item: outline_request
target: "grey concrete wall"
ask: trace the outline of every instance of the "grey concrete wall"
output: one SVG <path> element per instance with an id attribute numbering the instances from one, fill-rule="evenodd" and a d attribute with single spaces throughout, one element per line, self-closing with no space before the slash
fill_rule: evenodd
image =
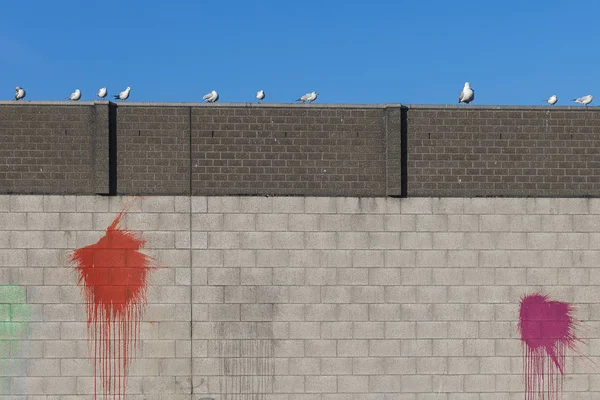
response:
<path id="1" fill-rule="evenodd" d="M 517 328 L 519 297 L 537 291 L 577 307 L 575 315 L 580 321 L 578 350 L 589 359 L 567 350 L 564 399 L 593 399 L 600 394 L 600 356 L 600 199 L 369 198 L 265 197 L 161 197 L 136 198 L 122 225 L 141 234 L 148 241 L 146 253 L 155 258 L 159 267 L 149 275 L 148 302 L 141 326 L 141 342 L 129 372 L 128 399 L 198 399 L 209 395 L 219 400 L 281 400 L 431 400 L 524 399 L 522 348 Z M 0 364 L 1 399 L 91 399 L 93 394 L 93 366 L 89 360 L 84 299 L 74 270 L 67 262 L 67 252 L 96 242 L 128 200 L 120 197 L 51 196 L 0 196 L 0 283 L 24 289 L 28 315 L 28 331 Z M 0 318 L 7 322 L 6 299 L 0 299 Z"/>

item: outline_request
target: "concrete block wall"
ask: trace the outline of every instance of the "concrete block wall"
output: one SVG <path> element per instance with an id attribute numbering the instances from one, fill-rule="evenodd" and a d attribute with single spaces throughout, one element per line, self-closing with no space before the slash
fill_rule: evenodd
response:
<path id="1" fill-rule="evenodd" d="M 449 197 L 490 196 L 598 196 L 600 192 L 600 113 L 588 108 L 566 107 L 555 109 L 551 107 L 496 107 L 476 106 L 472 107 L 409 106 L 407 112 L 407 183 L 409 196 L 445 196 Z"/>
<path id="2" fill-rule="evenodd" d="M 128 399 L 196 399 L 209 396 L 219 400 L 304 400 L 393 400 L 524 399 L 522 347 L 517 329 L 519 299 L 535 290 L 576 307 L 580 354 L 567 350 L 563 399 L 595 399 L 600 393 L 600 199 L 534 198 L 465 198 L 189 197 L 160 196 L 135 199 L 122 224 L 148 240 L 145 252 L 155 258 L 159 268 L 149 274 L 148 302 L 141 326 L 139 349 L 129 372 Z M 0 394 L 0 399 L 88 399 L 93 397 L 93 366 L 89 360 L 84 299 L 74 270 L 66 261 L 70 250 L 94 243 L 130 199 L 118 197 L 60 196 L 0 196 L 0 283 L 25 288 L 28 308 L 28 333 L 0 371 L 0 379 L 11 392 Z"/>

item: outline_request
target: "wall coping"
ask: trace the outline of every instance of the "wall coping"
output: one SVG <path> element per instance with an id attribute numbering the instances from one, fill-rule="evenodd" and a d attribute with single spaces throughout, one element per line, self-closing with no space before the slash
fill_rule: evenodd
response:
<path id="1" fill-rule="evenodd" d="M 395 108 L 443 110 L 448 109 L 454 110 L 458 109 L 465 110 L 534 110 L 589 111 L 591 112 L 600 111 L 600 106 L 592 106 L 588 107 L 580 106 L 556 106 L 534 105 L 470 105 L 448 104 L 404 104 L 398 103 L 376 104 L 348 104 L 326 103 L 301 104 L 291 103 L 267 103 L 245 102 L 223 102 L 219 103 L 191 102 L 124 102 L 102 101 L 83 101 L 75 102 L 67 100 L 50 101 L 26 100 L 17 101 L 11 100 L 0 100 L 0 106 L 11 105 L 17 106 L 22 104 L 26 105 L 71 106 L 86 106 L 115 104 L 121 107 L 205 107 L 228 108 L 326 108 L 375 109 Z"/>
<path id="2" fill-rule="evenodd" d="M 393 107 L 397 108 L 403 106 L 399 103 L 377 104 L 336 104 L 320 103 L 306 104 L 284 103 L 273 103 L 239 102 L 233 103 L 223 102 L 219 103 L 191 102 L 124 102 L 102 101 L 81 101 L 75 102 L 66 100 L 56 101 L 13 101 L 5 101 L 0 101 L 0 105 L 18 105 L 22 104 L 33 105 L 53 105 L 81 106 L 104 105 L 115 104 L 121 107 L 205 107 L 228 108 L 330 108 L 373 109 L 384 109 L 389 107 Z"/>

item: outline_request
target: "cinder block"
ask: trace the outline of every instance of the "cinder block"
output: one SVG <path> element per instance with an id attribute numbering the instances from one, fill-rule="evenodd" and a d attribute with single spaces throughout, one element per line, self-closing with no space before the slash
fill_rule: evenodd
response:
<path id="1" fill-rule="evenodd" d="M 369 238 L 368 233 L 364 232 L 337 232 L 337 247 L 340 249 L 369 249 Z"/>
<path id="2" fill-rule="evenodd" d="M 296 213 L 303 213 L 304 209 L 305 197 L 273 197 L 272 201 L 273 203 L 273 213 L 287 213 L 291 214 Z"/>
<path id="3" fill-rule="evenodd" d="M 401 210 L 402 214 L 431 214 L 433 209 L 433 202 L 432 198 L 415 197 L 413 198 L 403 198 L 401 201 Z"/>
<path id="4" fill-rule="evenodd" d="M 224 214 L 220 213 L 212 214 L 200 213 L 192 214 L 191 218 L 192 220 L 192 231 L 220 231 L 224 230 Z"/>
<path id="5" fill-rule="evenodd" d="M 288 214 L 288 229 L 293 232 L 297 231 L 301 232 L 310 231 L 318 231 L 319 227 L 320 215 L 310 214 Z"/>
<path id="6" fill-rule="evenodd" d="M 416 230 L 416 215 L 406 214 L 388 214 L 384 216 L 384 230 L 394 232 L 410 232 Z"/>
<path id="7" fill-rule="evenodd" d="M 307 304 L 311 303 L 321 303 L 321 286 L 289 286 L 290 303 L 295 303 Z M 323 286 L 323 290 L 327 289 Z"/>
<path id="8" fill-rule="evenodd" d="M 273 304 L 273 321 L 303 321 L 305 314 L 305 304 Z"/>
<path id="9" fill-rule="evenodd" d="M 236 213 L 240 212 L 241 197 L 229 196 L 210 196 L 206 198 L 207 200 L 207 211 L 210 213 Z M 193 202 L 193 212 L 203 212 L 194 208 L 195 204 Z"/>
<path id="10" fill-rule="evenodd" d="M 273 393 L 305 393 L 305 376 L 273 376 Z"/>
<path id="11" fill-rule="evenodd" d="M 289 267 L 308 267 L 312 268 L 320 266 L 321 252 L 320 250 L 289 250 Z M 287 266 L 287 264 L 282 266 Z"/>
<path id="12" fill-rule="evenodd" d="M 307 304 L 305 307 L 305 317 L 306 321 L 336 321 L 336 305 L 332 304 Z"/>
<path id="13" fill-rule="evenodd" d="M 195 268 L 198 267 L 216 267 L 223 266 L 224 254 L 224 250 L 192 250 L 192 264 Z"/>
<path id="14" fill-rule="evenodd" d="M 61 267 L 68 258 L 68 254 L 65 254 L 64 250 L 50 249 L 47 250 L 39 248 L 41 249 L 27 249 L 27 265 L 30 267 Z M 47 285 L 51 283 L 46 282 Z"/>
<path id="15" fill-rule="evenodd" d="M 397 232 L 369 232 L 369 249 L 400 249 L 400 242 L 401 234 Z"/>
<path id="16" fill-rule="evenodd" d="M 353 358 L 328 358 L 320 357 L 321 365 L 321 373 L 325 375 L 338 375 L 338 381 L 340 377 L 344 375 L 351 375 L 353 370 Z"/>
<path id="17" fill-rule="evenodd" d="M 334 340 L 305 340 L 305 357 L 342 357 L 342 355 L 338 354 L 337 347 L 340 341 Z"/>
<path id="18" fill-rule="evenodd" d="M 290 339 L 319 339 L 321 336 L 321 331 L 320 322 L 289 322 L 289 335 Z"/>
<path id="19" fill-rule="evenodd" d="M 337 281 L 339 285 L 367 285 L 369 282 L 369 272 L 376 269 L 362 268 L 338 268 L 337 275 Z"/>
<path id="20" fill-rule="evenodd" d="M 60 230 L 93 230 L 93 222 L 92 213 L 70 213 L 60 213 Z"/>
<path id="21" fill-rule="evenodd" d="M 369 312 L 369 321 L 394 321 L 401 320 L 401 308 L 400 304 L 371 304 L 368 306 Z"/>
<path id="22" fill-rule="evenodd" d="M 273 268 L 273 284 L 278 285 L 300 285 L 304 284 L 305 280 L 305 268 Z"/>
<path id="23" fill-rule="evenodd" d="M 208 232 L 208 247 L 211 249 L 235 249 L 241 247 L 241 240 L 239 232 Z"/>
<path id="24" fill-rule="evenodd" d="M 464 198 L 432 198 L 432 209 L 434 214 L 462 214 L 464 211 Z"/>
<path id="25" fill-rule="evenodd" d="M 43 195 L 43 212 L 72 212 L 76 210 L 77 204 L 77 197 L 75 196 Z"/>
<path id="26" fill-rule="evenodd" d="M 416 339 L 416 322 L 388 322 L 390 321 L 384 323 L 385 337 L 387 339 L 404 339 L 411 338 Z"/>
<path id="27" fill-rule="evenodd" d="M 336 316 L 338 321 L 364 321 L 368 320 L 368 304 L 337 304 L 336 307 Z"/>
<path id="28" fill-rule="evenodd" d="M 434 339 L 436 338 L 443 339 L 448 337 L 448 323 L 444 322 L 418 321 L 417 324 L 417 338 L 422 339 Z"/>
<path id="29" fill-rule="evenodd" d="M 374 393 L 398 393 L 402 392 L 404 386 L 402 382 L 401 376 L 397 375 L 376 375 L 369 377 L 369 392 Z"/>
<path id="30" fill-rule="evenodd" d="M 273 304 L 241 304 L 241 321 L 273 321 Z"/>
<path id="31" fill-rule="evenodd" d="M 385 300 L 385 292 L 384 287 L 378 286 L 354 286 L 350 288 L 350 303 L 383 303 Z"/>
<path id="32" fill-rule="evenodd" d="M 320 214 L 323 213 L 337 213 L 336 204 L 336 197 L 305 197 L 305 212 L 309 214 L 314 213 Z"/>
<path id="33" fill-rule="evenodd" d="M 304 232 L 304 243 L 306 249 L 336 249 L 336 233 L 332 232 Z"/>
<path id="34" fill-rule="evenodd" d="M 256 303 L 286 303 L 290 302 L 290 287 L 284 286 L 257 286 L 256 289 Z"/>
<path id="35" fill-rule="evenodd" d="M 10 195 L 10 212 L 40 212 L 44 211 L 43 204 L 43 197 L 34 195 Z"/>
<path id="36" fill-rule="evenodd" d="M 59 213 L 27 213 L 27 229 L 31 231 L 55 230 L 59 230 L 60 224 Z"/>
<path id="37" fill-rule="evenodd" d="M 433 285 L 460 285 L 464 283 L 463 269 L 457 268 L 433 268 L 432 271 Z"/>
<path id="38" fill-rule="evenodd" d="M 15 213 L 0 213 L 0 230 L 3 231 L 27 230 L 27 214 L 14 212 Z"/>
<path id="39" fill-rule="evenodd" d="M 259 231 L 288 231 L 288 214 L 256 214 L 256 229 Z"/>
<path id="40" fill-rule="evenodd" d="M 351 219 L 355 217 L 355 215 L 335 214 L 319 214 L 318 217 L 319 218 L 318 225 L 323 231 L 331 232 L 342 231 L 348 231 L 352 230 Z"/>
<path id="41" fill-rule="evenodd" d="M 401 285 L 401 272 L 400 268 L 371 268 L 367 269 L 368 273 L 368 281 L 369 285 Z"/>
<path id="42" fill-rule="evenodd" d="M 353 337 L 357 339 L 385 339 L 385 329 L 384 322 L 353 322 Z"/>
<path id="43" fill-rule="evenodd" d="M 304 236 L 302 232 L 272 232 L 272 249 L 304 249 Z"/>
<path id="44" fill-rule="evenodd" d="M 209 320 L 214 321 L 240 321 L 240 304 L 209 304 Z"/>
<path id="45" fill-rule="evenodd" d="M 289 358 L 289 374 L 294 375 L 320 375 L 320 358 Z"/>
<path id="46" fill-rule="evenodd" d="M 224 214 L 224 231 L 252 231 L 256 230 L 256 214 L 245 214 L 242 213 L 238 214 Z"/>
<path id="47" fill-rule="evenodd" d="M 208 285 L 240 285 L 240 268 L 208 268 Z"/>
<path id="48" fill-rule="evenodd" d="M 338 357 L 369 357 L 369 340 L 337 340 L 337 353 Z"/>
<path id="49" fill-rule="evenodd" d="M 353 322 L 321 322 L 321 337 L 324 339 L 348 339 L 352 338 L 353 334 Z"/>
<path id="50" fill-rule="evenodd" d="M 400 238 L 400 249 L 410 250 L 429 249 L 433 248 L 433 237 L 431 232 L 402 232 Z"/>
<path id="51" fill-rule="evenodd" d="M 479 231 L 479 215 L 448 215 L 448 232 L 458 232 Z"/>
<path id="52" fill-rule="evenodd" d="M 284 357 L 298 357 L 311 356 L 305 353 L 305 342 L 302 340 L 273 340 L 273 356 L 277 358 Z"/>
<path id="53" fill-rule="evenodd" d="M 421 251 L 416 253 L 416 267 L 433 267 L 442 268 L 447 266 L 448 262 L 447 260 L 448 256 L 448 250 L 432 250 L 430 251 Z"/>
<path id="54" fill-rule="evenodd" d="M 224 253 L 224 260 L 223 265 L 226 267 L 252 267 L 256 266 L 256 250 L 229 250 Z"/>
<path id="55" fill-rule="evenodd" d="M 384 286 L 384 291 L 385 303 L 416 303 L 416 286 Z"/>

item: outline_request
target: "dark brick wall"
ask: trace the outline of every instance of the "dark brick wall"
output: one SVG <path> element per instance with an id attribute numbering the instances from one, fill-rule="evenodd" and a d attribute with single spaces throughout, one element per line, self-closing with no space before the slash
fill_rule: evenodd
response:
<path id="1" fill-rule="evenodd" d="M 114 108 L 116 113 L 117 171 L 117 193 L 122 194 L 165 195 L 184 195 L 189 194 L 190 183 L 190 144 L 189 123 L 190 107 L 167 106 L 163 107 L 149 106 L 119 106 Z"/>
<path id="2" fill-rule="evenodd" d="M 64 194 L 93 194 L 102 188 L 102 177 L 95 174 L 96 160 L 108 159 L 101 146 L 96 152 L 94 137 L 97 122 L 107 120 L 101 109 L 97 111 L 92 103 L 76 105 L 53 102 L 52 105 L 42 104 L 15 103 L 0 104 L 0 193 L 41 194 L 45 193 Z"/>
<path id="3" fill-rule="evenodd" d="M 193 195 L 262 194 L 283 195 L 384 196 L 386 192 L 386 143 L 385 108 L 324 108 L 313 105 L 297 107 L 197 107 L 192 109 L 192 163 Z"/>
<path id="4" fill-rule="evenodd" d="M 275 195 L 366 196 L 600 196 L 600 108 L 566 107 L 417 106 L 375 105 L 191 104 L 116 103 L 102 102 L 0 102 L 0 193 L 63 194 L 222 195 L 246 194 Z"/>
<path id="5" fill-rule="evenodd" d="M 424 106 L 407 108 L 407 183 L 409 196 L 600 196 L 600 113 L 598 109 L 537 107 L 528 109 L 521 108 L 477 107 L 466 106 L 445 108 Z"/>

